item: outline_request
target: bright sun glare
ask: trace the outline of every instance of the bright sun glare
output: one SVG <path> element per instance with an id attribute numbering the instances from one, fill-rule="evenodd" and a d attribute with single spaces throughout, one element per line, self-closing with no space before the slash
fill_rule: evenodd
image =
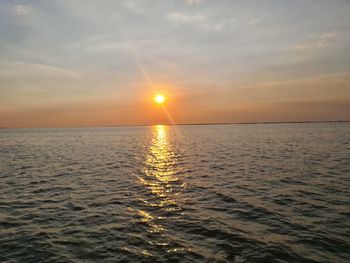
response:
<path id="1" fill-rule="evenodd" d="M 154 101 L 159 104 L 163 104 L 165 100 L 165 96 L 163 95 L 159 94 L 154 97 Z"/>

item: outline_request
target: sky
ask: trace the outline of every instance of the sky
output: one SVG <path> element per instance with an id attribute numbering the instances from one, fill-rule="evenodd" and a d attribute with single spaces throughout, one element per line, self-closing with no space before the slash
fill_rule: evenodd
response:
<path id="1" fill-rule="evenodd" d="M 90 126 L 172 123 L 195 123 L 350 120 L 350 0 L 340 0 L 188 0 L 0 0 L 0 127 L 45 127 Z M 167 100 L 164 106 L 155 105 L 152 99 L 156 92 L 165 93 Z"/>

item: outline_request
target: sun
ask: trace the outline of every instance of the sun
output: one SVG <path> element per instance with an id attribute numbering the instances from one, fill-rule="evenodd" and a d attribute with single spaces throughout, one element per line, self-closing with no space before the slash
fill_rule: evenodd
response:
<path id="1" fill-rule="evenodd" d="M 165 101 L 165 96 L 161 94 L 157 94 L 154 98 L 154 101 L 158 104 L 163 104 Z"/>

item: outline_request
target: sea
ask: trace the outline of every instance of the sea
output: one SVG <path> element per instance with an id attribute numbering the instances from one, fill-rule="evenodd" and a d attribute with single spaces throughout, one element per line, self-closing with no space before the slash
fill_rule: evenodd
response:
<path id="1" fill-rule="evenodd" d="M 350 123 L 282 123 L 274 124 L 193 125 L 169 126 L 165 125 L 145 126 L 79 128 L 0 129 L 0 262 L 250 262 L 350 262 Z"/>

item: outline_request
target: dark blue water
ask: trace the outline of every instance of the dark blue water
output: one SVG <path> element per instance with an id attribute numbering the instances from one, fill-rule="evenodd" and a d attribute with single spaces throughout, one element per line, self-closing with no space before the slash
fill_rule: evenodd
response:
<path id="1" fill-rule="evenodd" d="M 345 123 L 307 124 L 182 126 L 52 129 L 0 129 L 0 261 L 11 262 L 350 262 L 350 123 Z"/>

